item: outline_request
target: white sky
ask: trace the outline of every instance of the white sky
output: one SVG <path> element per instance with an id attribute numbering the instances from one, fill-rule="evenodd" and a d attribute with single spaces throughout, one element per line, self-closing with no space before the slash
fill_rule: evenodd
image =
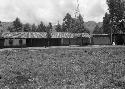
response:
<path id="1" fill-rule="evenodd" d="M 76 0 L 0 0 L 0 20 L 3 21 L 12 21 L 17 17 L 19 17 L 20 18 L 22 22 L 39 23 L 41 21 L 46 22 L 44 23 L 52 22 L 54 24 L 58 22 L 59 19 L 60 23 L 67 12 L 69 12 L 73 17 L 75 12 L 76 6 Z M 84 17 L 84 21 L 94 21 L 98 22 L 102 21 L 102 19 L 107 9 L 106 0 L 80 0 L 80 11 L 81 13 Z"/>

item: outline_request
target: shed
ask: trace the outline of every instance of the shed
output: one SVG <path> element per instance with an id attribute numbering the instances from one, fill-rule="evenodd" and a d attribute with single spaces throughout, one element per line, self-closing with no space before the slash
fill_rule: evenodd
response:
<path id="1" fill-rule="evenodd" d="M 92 45 L 111 45 L 111 36 L 108 34 L 92 34 Z"/>

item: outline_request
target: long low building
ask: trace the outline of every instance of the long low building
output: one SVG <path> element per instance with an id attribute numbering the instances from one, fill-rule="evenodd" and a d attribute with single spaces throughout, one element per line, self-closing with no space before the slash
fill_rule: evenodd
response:
<path id="1" fill-rule="evenodd" d="M 111 35 L 107 34 L 91 34 L 91 35 L 87 33 L 76 33 L 60 32 L 53 32 L 50 34 L 50 38 L 47 37 L 47 33 L 45 32 L 5 32 L 1 34 L 0 41 L 0 46 L 1 48 L 6 47 L 35 47 L 52 46 L 62 46 L 77 45 L 81 46 L 88 45 L 112 45 L 112 40 L 117 44 L 115 45 L 124 45 L 125 43 L 125 35 L 123 34 L 114 34 L 112 39 L 111 41 Z"/>
<path id="2" fill-rule="evenodd" d="M 91 40 L 91 36 L 87 33 L 76 33 L 60 32 L 52 32 L 51 34 L 51 38 L 47 38 L 47 33 L 45 32 L 4 32 L 6 33 L 2 33 L 0 41 L 0 46 L 3 47 L 35 47 L 50 46 L 64 46 L 75 45 L 79 45 L 81 46 L 90 44 Z"/>

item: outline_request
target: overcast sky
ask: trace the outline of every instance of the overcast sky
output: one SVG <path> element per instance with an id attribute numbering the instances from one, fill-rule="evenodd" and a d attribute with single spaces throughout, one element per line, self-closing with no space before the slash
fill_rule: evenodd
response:
<path id="1" fill-rule="evenodd" d="M 43 21 L 46 23 L 51 22 L 54 24 L 58 22 L 59 19 L 60 23 L 67 12 L 68 12 L 72 14 L 73 17 L 75 12 L 76 6 L 76 0 L 0 0 L 0 20 L 3 21 L 12 21 L 17 17 L 19 17 L 23 22 L 38 23 L 42 20 Z M 80 11 L 81 13 L 84 17 L 84 21 L 94 21 L 98 22 L 102 21 L 102 19 L 107 9 L 106 0 L 80 0 Z"/>

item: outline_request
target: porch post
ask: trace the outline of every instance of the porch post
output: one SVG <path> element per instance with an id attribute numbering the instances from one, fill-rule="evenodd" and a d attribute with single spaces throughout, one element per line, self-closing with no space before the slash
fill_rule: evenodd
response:
<path id="1" fill-rule="evenodd" d="M 69 39 L 69 47 L 71 43 L 70 41 L 70 37 Z"/>
<path id="2" fill-rule="evenodd" d="M 89 37 L 90 41 L 90 45 L 91 43 L 91 37 Z"/>
<path id="3" fill-rule="evenodd" d="M 63 38 L 61 38 L 61 46 L 63 46 Z"/>
<path id="4" fill-rule="evenodd" d="M 81 36 L 81 42 L 82 40 L 81 46 L 83 46 L 83 38 Z"/>

